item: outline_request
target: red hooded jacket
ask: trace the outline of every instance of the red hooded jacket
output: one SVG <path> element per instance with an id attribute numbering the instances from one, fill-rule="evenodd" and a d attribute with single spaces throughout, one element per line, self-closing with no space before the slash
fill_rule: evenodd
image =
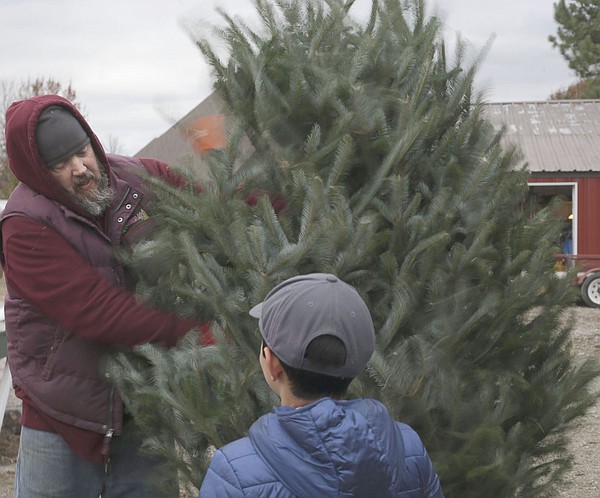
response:
<path id="1" fill-rule="evenodd" d="M 113 248 L 127 245 L 129 236 L 142 234 L 147 217 L 144 208 L 151 196 L 145 189 L 141 178 L 129 169 L 145 170 L 177 185 L 182 182 L 165 164 L 154 160 L 107 155 L 85 119 L 71 103 L 59 96 L 48 95 L 17 102 L 8 109 L 6 123 L 6 141 L 10 168 L 21 183 L 14 190 L 0 219 L 2 235 L 2 261 L 8 290 L 5 306 L 9 361 L 17 394 L 23 399 L 22 424 L 28 427 L 60 433 L 74 451 L 88 460 L 100 462 L 104 459 L 102 448 L 112 434 L 119 435 L 122 427 L 122 403 L 112 387 L 100 373 L 99 358 L 114 347 L 128 347 L 150 342 L 172 346 L 196 324 L 141 304 L 131 291 L 133 285 L 125 270 L 113 256 Z M 71 201 L 39 156 L 35 139 L 35 129 L 40 113 L 50 105 L 63 105 L 77 118 L 88 135 L 99 162 L 106 172 L 116 194 L 102 221 L 96 222 Z"/>

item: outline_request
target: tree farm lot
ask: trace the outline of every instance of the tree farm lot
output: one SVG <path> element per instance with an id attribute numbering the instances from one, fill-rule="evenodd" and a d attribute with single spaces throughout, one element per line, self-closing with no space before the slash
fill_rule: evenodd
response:
<path id="1" fill-rule="evenodd" d="M 570 448 L 574 456 L 574 464 L 571 470 L 566 474 L 564 487 L 552 498 L 600 498 L 600 401 L 598 401 L 582 419 L 578 420 L 570 430 Z M 11 393 L 0 437 L 0 498 L 11 498 L 13 494 L 13 485 L 18 444 L 18 428 L 19 400 Z M 577 363 L 588 357 L 597 357 L 600 353 L 600 308 L 591 308 L 580 305 L 568 308 L 567 313 L 574 316 L 575 322 L 572 339 L 573 343 L 573 353 Z M 593 389 L 600 392 L 600 379 L 596 379 Z M 4 358 L 0 363 L 0 375 L 4 366 Z M 5 282 L 1 281 L 0 288 L 3 292 Z"/>

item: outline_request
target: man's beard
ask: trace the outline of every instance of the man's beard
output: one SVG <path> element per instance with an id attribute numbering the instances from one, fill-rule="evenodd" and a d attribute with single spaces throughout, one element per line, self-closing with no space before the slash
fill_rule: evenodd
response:
<path id="1" fill-rule="evenodd" d="M 97 178 L 89 169 L 84 176 L 77 180 L 74 186 L 74 193 L 70 195 L 75 203 L 93 217 L 100 217 L 113 201 L 115 193 L 114 189 L 109 184 L 108 175 L 101 169 Z M 88 191 L 79 191 L 79 187 L 86 184 L 90 180 L 96 181 L 96 189 Z"/>

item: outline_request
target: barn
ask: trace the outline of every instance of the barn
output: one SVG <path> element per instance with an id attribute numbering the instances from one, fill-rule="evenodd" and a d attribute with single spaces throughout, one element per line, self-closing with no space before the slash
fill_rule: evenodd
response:
<path id="1" fill-rule="evenodd" d="M 486 106 L 487 117 L 497 130 L 505 128 L 504 142 L 517 145 L 522 151 L 524 160 L 531 175 L 528 181 L 531 195 L 542 206 L 547 204 L 551 198 L 559 196 L 561 202 L 556 215 L 563 220 L 566 241 L 571 234 L 571 243 L 563 244 L 563 253 L 568 253 L 559 261 L 566 261 L 568 266 L 575 266 L 579 269 L 578 280 L 584 300 L 588 305 L 600 307 L 600 100 L 564 100 L 514 103 L 493 103 Z"/>

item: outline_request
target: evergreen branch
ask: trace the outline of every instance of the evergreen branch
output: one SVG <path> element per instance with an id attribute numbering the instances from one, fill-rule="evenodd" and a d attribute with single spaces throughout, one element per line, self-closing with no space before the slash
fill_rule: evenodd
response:
<path id="1" fill-rule="evenodd" d="M 449 241 L 449 235 L 446 233 L 438 233 L 418 243 L 414 249 L 407 253 L 401 267 L 401 274 L 403 278 L 409 275 L 414 264 L 417 259 L 422 253 L 429 252 L 437 248 L 445 246 Z"/>
<path id="2" fill-rule="evenodd" d="M 385 322 L 377 334 L 378 343 L 384 352 L 387 350 L 404 334 L 400 333 L 401 325 L 408 317 L 414 303 L 414 295 L 411 289 L 408 287 L 403 279 L 397 278 L 394 283 L 395 284 L 392 290 L 392 300 L 389 304 L 389 309 L 392 311 L 388 313 Z"/>
<path id="3" fill-rule="evenodd" d="M 354 210 L 356 214 L 360 214 L 366 207 L 379 190 L 382 184 L 392 168 L 404 158 L 407 153 L 414 145 L 422 133 L 422 128 L 414 126 L 394 144 L 392 148 L 385 157 L 377 171 L 372 175 L 372 179 L 366 187 L 358 192 L 355 209 Z"/>
<path id="4" fill-rule="evenodd" d="M 339 143 L 335 156 L 326 184 L 327 189 L 328 188 L 339 183 L 340 178 L 349 168 L 355 151 L 353 142 L 350 136 L 346 135 Z"/>

